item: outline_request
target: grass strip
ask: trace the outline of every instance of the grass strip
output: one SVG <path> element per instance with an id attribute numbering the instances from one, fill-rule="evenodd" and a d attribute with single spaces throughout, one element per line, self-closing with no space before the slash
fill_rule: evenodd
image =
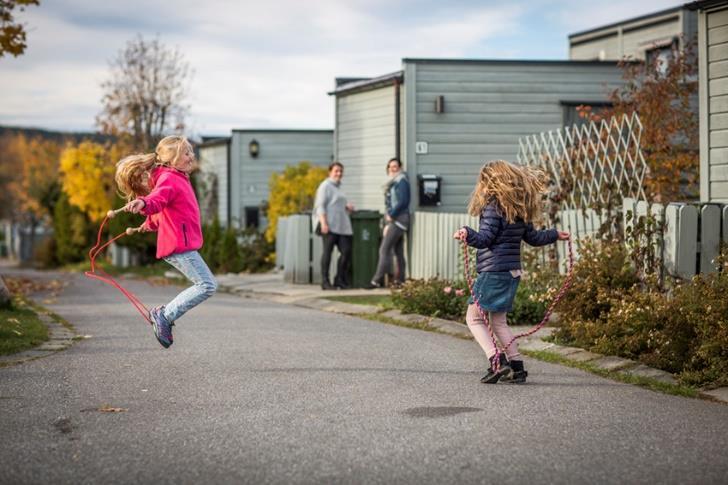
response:
<path id="1" fill-rule="evenodd" d="M 49 340 L 48 328 L 40 319 L 37 314 L 31 306 L 26 304 L 20 299 L 16 298 L 10 308 L 0 310 L 0 355 L 7 355 L 16 353 L 33 348 Z"/>
<path id="2" fill-rule="evenodd" d="M 701 397 L 697 389 L 681 384 L 671 384 L 659 381 L 648 377 L 632 375 L 617 371 L 611 371 L 600 368 L 589 362 L 579 362 L 570 360 L 561 355 L 547 351 L 531 351 L 521 349 L 521 353 L 545 362 L 554 363 L 580 369 L 609 379 L 646 388 L 651 390 L 673 395 L 695 398 Z"/>
<path id="3" fill-rule="evenodd" d="M 353 304 L 359 304 L 364 305 L 377 306 L 385 310 L 393 309 L 394 308 L 391 297 L 390 295 L 345 295 L 341 296 L 328 296 L 324 299 Z"/>

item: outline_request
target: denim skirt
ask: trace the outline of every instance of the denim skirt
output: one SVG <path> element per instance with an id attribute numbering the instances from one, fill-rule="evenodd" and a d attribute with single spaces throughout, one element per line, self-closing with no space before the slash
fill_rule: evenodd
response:
<path id="1" fill-rule="evenodd" d="M 513 303 L 520 280 L 520 277 L 513 277 L 510 271 L 503 272 L 480 272 L 473 286 L 473 294 L 477 299 L 480 306 L 484 311 L 495 312 L 508 312 L 512 311 Z M 468 301 L 468 305 L 475 302 L 472 294 Z"/>

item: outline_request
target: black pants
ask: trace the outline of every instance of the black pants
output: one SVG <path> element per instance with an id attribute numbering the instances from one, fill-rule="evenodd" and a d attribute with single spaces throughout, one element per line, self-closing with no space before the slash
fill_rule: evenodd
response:
<path id="1" fill-rule="evenodd" d="M 334 281 L 334 285 L 342 284 L 350 287 L 349 277 L 352 255 L 352 236 L 348 235 L 343 235 L 330 232 L 326 234 L 322 234 L 323 246 L 323 251 L 321 261 L 321 267 L 322 281 L 325 282 L 329 281 L 329 269 L 331 260 L 331 256 L 334 246 L 338 248 L 340 255 L 337 265 L 337 274 Z"/>
<path id="2" fill-rule="evenodd" d="M 405 231 L 391 222 L 386 228 L 385 233 L 380 246 L 378 264 L 375 275 L 372 277 L 372 281 L 382 285 L 384 281 L 385 274 L 390 272 L 392 268 L 392 255 L 396 256 L 397 268 L 395 275 L 395 279 L 397 283 L 402 283 L 405 279 L 405 272 L 404 239 Z"/>

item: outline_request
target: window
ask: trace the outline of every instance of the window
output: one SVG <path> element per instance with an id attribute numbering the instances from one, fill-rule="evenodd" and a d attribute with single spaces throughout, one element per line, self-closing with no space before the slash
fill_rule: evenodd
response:
<path id="1" fill-rule="evenodd" d="M 258 228 L 260 223 L 260 208 L 256 206 L 249 206 L 245 208 L 245 223 L 246 227 L 253 227 Z"/>
<path id="2" fill-rule="evenodd" d="M 663 76 L 667 71 L 667 67 L 678 51 L 678 39 L 672 39 L 671 41 L 660 43 L 645 51 L 645 61 L 648 66 L 655 65 L 656 72 Z"/>
<path id="3" fill-rule="evenodd" d="M 569 127 L 575 124 L 580 126 L 588 122 L 588 117 L 584 117 L 580 116 L 579 111 L 583 111 L 585 107 L 589 107 L 592 114 L 600 114 L 607 108 L 611 108 L 612 103 L 605 101 L 561 101 L 563 112 L 563 127 Z"/>

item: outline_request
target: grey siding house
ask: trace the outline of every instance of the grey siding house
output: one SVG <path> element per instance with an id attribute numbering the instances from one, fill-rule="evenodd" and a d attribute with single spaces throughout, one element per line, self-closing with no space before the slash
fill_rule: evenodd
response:
<path id="1" fill-rule="evenodd" d="M 699 86 L 700 156 L 700 197 L 702 201 L 721 202 L 728 202 L 728 1 L 699 1 L 688 4 L 689 8 L 695 9 L 698 14 Z"/>
<path id="2" fill-rule="evenodd" d="M 333 159 L 333 130 L 257 129 L 235 129 L 229 139 L 209 142 L 200 146 L 200 165 L 203 178 L 216 180 L 215 184 L 207 183 L 207 187 L 216 186 L 216 197 L 209 197 L 217 201 L 217 214 L 223 224 L 232 224 L 238 226 L 253 226 L 263 228 L 267 223 L 261 210 L 269 198 L 269 180 L 273 173 L 283 171 L 287 165 L 296 165 L 303 160 L 319 166 L 328 166 Z"/>
<path id="3" fill-rule="evenodd" d="M 223 224 L 229 223 L 230 191 L 229 165 L 230 157 L 230 138 L 226 137 L 207 141 L 197 145 L 201 174 L 198 179 L 202 194 L 199 202 L 203 221 L 211 221 L 216 215 Z"/>
<path id="4" fill-rule="evenodd" d="M 339 84 L 330 94 L 335 96 L 336 110 L 335 133 L 335 157 L 346 166 L 343 187 L 349 198 L 358 208 L 383 210 L 382 185 L 386 179 L 385 166 L 388 159 L 399 154 L 410 179 L 413 191 L 411 210 L 463 212 L 480 168 L 485 161 L 493 159 L 515 160 L 519 137 L 558 128 L 574 120 L 575 107 L 581 104 L 604 104 L 609 91 L 621 83 L 621 72 L 615 62 L 404 59 L 402 71 L 371 79 Z M 419 179 L 440 177 L 440 205 L 426 205 L 419 195 Z"/>
<path id="5" fill-rule="evenodd" d="M 628 57 L 638 60 L 649 60 L 654 56 L 668 55 L 675 48 L 682 48 L 685 41 L 695 41 L 697 37 L 697 16 L 695 12 L 685 7 L 679 6 L 657 12 L 569 35 L 569 58 L 573 60 L 618 60 Z"/>

